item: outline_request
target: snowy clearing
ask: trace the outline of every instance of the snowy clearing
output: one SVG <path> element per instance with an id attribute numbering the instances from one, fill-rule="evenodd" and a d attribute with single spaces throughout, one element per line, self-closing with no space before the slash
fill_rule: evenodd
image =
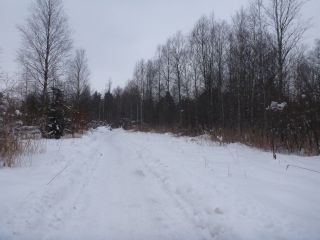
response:
<path id="1" fill-rule="evenodd" d="M 111 131 L 105 128 L 100 128 L 78 139 L 48 140 L 45 153 L 38 154 L 33 161 L 32 166 L 12 169 L 0 169 L 0 240 L 15 239 L 27 240 L 40 239 L 135 239 L 139 240 L 190 239 L 319 239 L 320 233 L 320 174 L 292 167 L 286 170 L 287 165 L 291 164 L 315 170 L 320 170 L 320 157 L 303 157 L 280 155 L 274 160 L 271 153 L 267 153 L 236 144 L 221 146 L 200 138 L 174 137 L 168 134 L 138 133 L 129 132 L 119 129 Z"/>

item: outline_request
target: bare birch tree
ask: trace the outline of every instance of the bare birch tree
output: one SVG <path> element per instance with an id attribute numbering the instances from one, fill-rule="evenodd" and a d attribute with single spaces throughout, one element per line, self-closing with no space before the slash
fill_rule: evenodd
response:
<path id="1" fill-rule="evenodd" d="M 48 106 L 48 88 L 62 76 L 65 64 L 64 63 L 72 46 L 72 42 L 70 38 L 70 32 L 66 15 L 61 0 L 37 0 L 32 4 L 31 13 L 24 26 L 18 26 L 18 30 L 20 31 L 22 40 L 22 45 L 18 53 L 18 60 L 28 72 L 29 76 L 35 80 L 38 84 L 42 100 L 43 108 L 43 114 L 45 117 Z"/>
<path id="2" fill-rule="evenodd" d="M 70 63 L 68 73 L 68 84 L 70 88 L 71 93 L 73 97 L 73 100 L 76 106 L 76 108 L 79 112 L 80 104 L 80 99 L 83 92 L 88 88 L 89 83 L 89 77 L 90 75 L 86 53 L 84 49 L 77 49 L 74 57 Z"/>

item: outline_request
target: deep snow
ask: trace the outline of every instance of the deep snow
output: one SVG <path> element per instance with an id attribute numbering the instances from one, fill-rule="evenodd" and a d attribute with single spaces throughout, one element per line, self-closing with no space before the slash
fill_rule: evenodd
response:
<path id="1" fill-rule="evenodd" d="M 35 156 L 31 166 L 11 169 L 0 169 L 0 240 L 13 239 L 29 240 L 38 239 L 107 239 L 118 240 L 135 239 L 139 240 L 170 239 L 184 240 L 207 239 L 320 239 L 320 174 L 292 167 L 286 170 L 286 165 L 291 164 L 320 171 L 320 157 L 303 157 L 280 155 L 274 161 L 272 154 L 254 149 L 238 144 L 220 146 L 203 138 L 174 137 L 169 134 L 139 133 L 129 132 L 119 129 L 110 131 L 106 128 L 99 128 L 78 139 L 48 140 L 46 144 L 46 151 Z"/>

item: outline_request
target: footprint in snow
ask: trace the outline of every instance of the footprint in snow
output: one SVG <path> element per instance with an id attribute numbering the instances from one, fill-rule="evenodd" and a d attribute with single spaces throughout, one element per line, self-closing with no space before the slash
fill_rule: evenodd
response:
<path id="1" fill-rule="evenodd" d="M 138 169 L 138 170 L 135 171 L 135 175 L 139 176 L 140 177 L 145 177 L 145 175 L 143 171 Z"/>
<path id="2" fill-rule="evenodd" d="M 215 208 L 214 212 L 217 214 L 222 215 L 223 213 L 223 212 L 220 208 L 216 207 L 218 208 Z"/>
<path id="3" fill-rule="evenodd" d="M 213 209 L 210 207 L 209 207 L 205 209 L 205 211 L 207 215 L 211 215 L 215 214 L 222 215 L 223 213 L 223 211 L 218 207 L 217 207 L 214 209 Z"/>

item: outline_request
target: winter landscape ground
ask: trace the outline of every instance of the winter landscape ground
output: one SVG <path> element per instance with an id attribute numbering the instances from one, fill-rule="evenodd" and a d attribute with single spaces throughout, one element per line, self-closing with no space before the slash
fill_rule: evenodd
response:
<path id="1" fill-rule="evenodd" d="M 315 170 L 320 170 L 319 157 L 304 157 L 280 155 L 274 160 L 271 153 L 260 151 L 238 144 L 220 146 L 203 138 L 175 137 L 168 134 L 142 133 L 130 132 L 119 129 L 111 131 L 106 128 L 99 128 L 78 139 L 47 140 L 45 150 L 35 156 L 31 165 L 17 168 L 0 168 L 0 240 L 21 239 L 25 240 L 42 239 L 135 239 L 139 240 L 190 239 L 320 239 L 320 174 L 291 166 L 286 170 L 288 164 L 304 167 Z"/>

